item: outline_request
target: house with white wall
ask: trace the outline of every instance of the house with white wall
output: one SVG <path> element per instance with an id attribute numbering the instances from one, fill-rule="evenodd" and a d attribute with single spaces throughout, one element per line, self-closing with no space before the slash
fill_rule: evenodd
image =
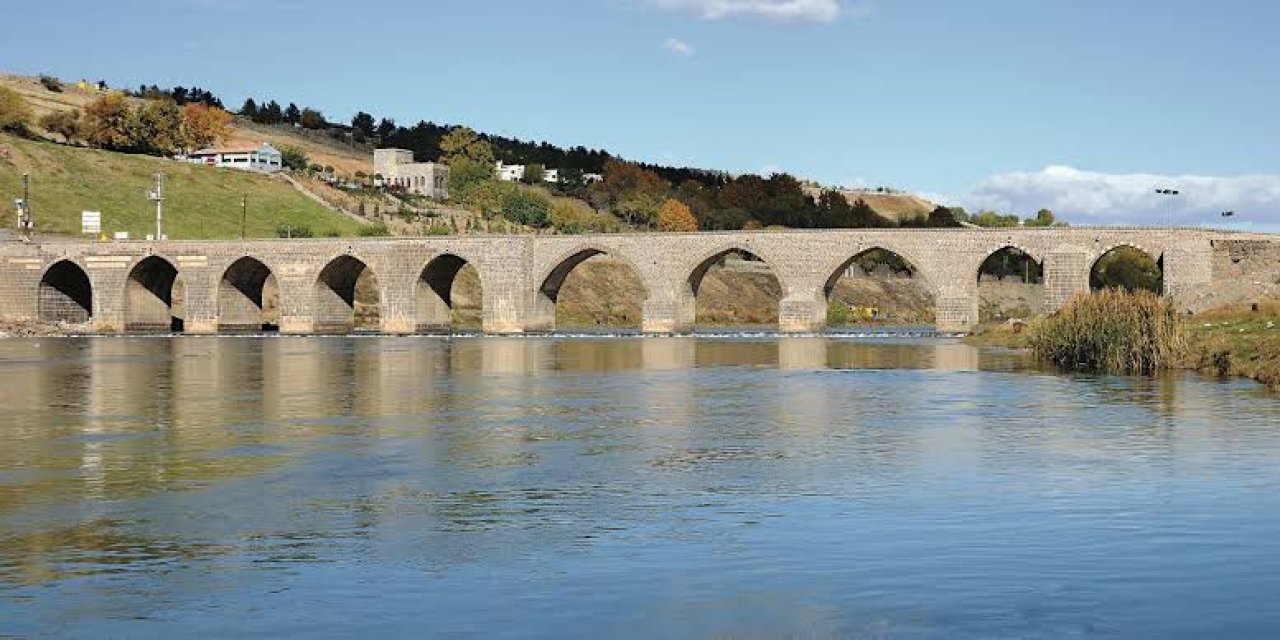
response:
<path id="1" fill-rule="evenodd" d="M 283 169 L 282 153 L 268 143 L 263 142 L 260 146 L 254 147 L 249 146 L 237 147 L 211 148 L 199 150 L 188 154 L 186 158 L 189 162 L 211 166 L 266 172 L 270 173 L 279 171 Z"/>

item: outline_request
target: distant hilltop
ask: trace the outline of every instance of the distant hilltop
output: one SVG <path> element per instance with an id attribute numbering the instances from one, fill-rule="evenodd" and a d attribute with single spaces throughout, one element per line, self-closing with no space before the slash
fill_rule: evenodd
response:
<path id="1" fill-rule="evenodd" d="M 898 222 L 904 219 L 927 217 L 938 205 L 918 195 L 887 189 L 859 189 L 837 188 L 838 192 L 842 194 L 851 205 L 861 201 L 877 213 L 890 220 Z M 803 186 L 804 193 L 816 199 L 825 188 L 811 182 L 806 182 Z"/>

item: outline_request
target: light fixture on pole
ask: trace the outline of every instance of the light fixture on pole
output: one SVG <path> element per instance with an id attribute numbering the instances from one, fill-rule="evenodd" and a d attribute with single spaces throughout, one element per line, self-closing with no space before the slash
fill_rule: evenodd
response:
<path id="1" fill-rule="evenodd" d="M 1176 189 L 1158 187 L 1154 190 L 1156 194 L 1166 196 L 1176 196 L 1180 195 L 1180 191 Z M 1172 226 L 1173 206 L 1172 200 L 1170 200 L 1170 205 L 1166 213 L 1166 226 Z"/>

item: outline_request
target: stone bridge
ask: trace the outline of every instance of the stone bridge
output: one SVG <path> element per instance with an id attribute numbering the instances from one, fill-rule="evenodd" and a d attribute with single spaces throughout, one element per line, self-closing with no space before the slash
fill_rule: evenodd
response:
<path id="1" fill-rule="evenodd" d="M 452 284 L 467 263 L 477 268 L 482 285 L 483 329 L 491 334 L 553 331 L 556 300 L 567 275 L 583 261 L 601 254 L 630 265 L 645 287 L 642 329 L 650 333 L 680 333 L 693 329 L 698 288 L 707 270 L 731 252 L 748 252 L 767 263 L 780 284 L 779 331 L 816 332 L 824 328 L 829 296 L 837 279 L 858 256 L 872 249 L 889 250 L 906 260 L 935 300 L 938 330 L 963 332 L 978 320 L 978 272 L 985 258 L 1006 248 L 1016 248 L 1043 264 L 1046 309 L 1054 310 L 1075 294 L 1088 291 L 1090 270 L 1100 257 L 1119 246 L 1133 246 L 1147 253 L 1162 264 L 1166 294 L 1184 302 L 1215 281 L 1214 244 L 1223 241 L 1280 242 L 1279 236 L 1195 229 L 1086 228 L 782 231 L 519 236 L 475 235 L 416 238 L 228 241 L 100 242 L 54 241 L 0 244 L 0 317 L 12 321 L 91 321 L 95 330 L 109 333 L 169 330 L 175 282 L 182 281 L 185 332 L 200 334 L 261 329 L 266 283 L 273 279 L 279 292 L 280 330 L 285 333 L 332 333 L 352 330 L 357 280 L 366 269 L 376 275 L 383 332 L 401 334 L 448 330 Z"/>

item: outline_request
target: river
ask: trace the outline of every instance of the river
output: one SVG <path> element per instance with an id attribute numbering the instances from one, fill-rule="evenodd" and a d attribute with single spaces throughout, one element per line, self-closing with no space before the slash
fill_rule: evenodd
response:
<path id="1" fill-rule="evenodd" d="M 0 341 L 0 635 L 96 637 L 408 636 L 537 637 L 1235 637 L 1275 635 L 1280 619 L 1280 401 L 1251 382 L 1177 374 L 1155 379 L 1057 374 L 1036 368 L 1022 355 L 937 339 L 745 338 L 190 338 L 15 339 Z"/>

